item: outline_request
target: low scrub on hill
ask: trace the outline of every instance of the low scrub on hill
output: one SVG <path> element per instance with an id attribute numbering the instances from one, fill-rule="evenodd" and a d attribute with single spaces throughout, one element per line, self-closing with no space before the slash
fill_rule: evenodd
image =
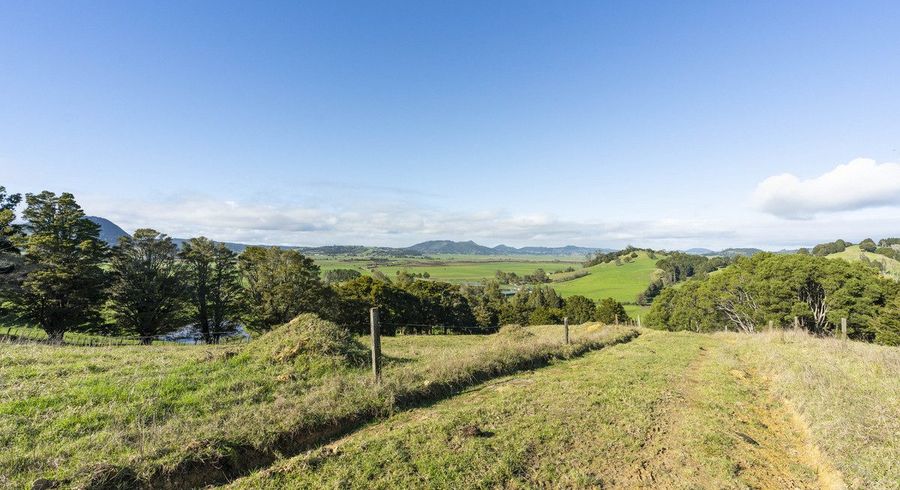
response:
<path id="1" fill-rule="evenodd" d="M 243 346 L 76 347 L 37 345 L 4 345 L 0 365 L 0 456 L 0 487 L 28 487 L 35 482 L 73 487 L 198 487 L 230 479 L 247 471 L 270 464 L 278 455 L 290 454 L 403 407 L 452 393 L 491 377 L 540 366 L 559 358 L 571 357 L 635 334 L 619 328 L 573 331 L 572 344 L 563 346 L 561 327 L 529 327 L 534 336 L 414 336 L 384 339 L 385 366 L 382 386 L 375 386 L 364 361 L 367 352 L 362 343 L 329 323 L 307 314 Z"/>

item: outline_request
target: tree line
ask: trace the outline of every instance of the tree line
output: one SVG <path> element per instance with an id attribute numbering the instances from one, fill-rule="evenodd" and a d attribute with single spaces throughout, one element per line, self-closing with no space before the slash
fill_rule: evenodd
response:
<path id="1" fill-rule="evenodd" d="M 667 287 L 692 278 L 704 278 L 710 273 L 725 267 L 734 261 L 734 258 L 726 257 L 709 257 L 677 252 L 670 252 L 667 256 L 657 261 L 655 265 L 662 272 L 653 279 L 648 287 L 637 296 L 637 304 L 645 306 L 650 305 L 659 294 Z"/>
<path id="2" fill-rule="evenodd" d="M 99 238 L 100 226 L 88 220 L 72 194 L 45 192 L 26 195 L 21 224 L 16 224 L 15 212 L 23 197 L 0 188 L 0 298 L 3 306 L 22 320 L 42 328 L 53 341 L 61 341 L 66 332 L 91 332 L 105 334 L 134 334 L 148 343 L 155 337 L 192 324 L 206 341 L 212 341 L 219 332 L 234 330 L 239 324 L 260 333 L 287 322 L 301 313 L 312 312 L 360 333 L 368 330 L 367 308 L 379 306 L 386 335 L 400 327 L 419 328 L 432 325 L 496 327 L 508 323 L 531 324 L 558 323 L 565 316 L 575 323 L 596 320 L 609 322 L 627 319 L 623 306 L 610 298 L 597 304 L 579 295 L 564 300 L 549 286 L 524 287 L 508 298 L 495 279 L 476 286 L 449 284 L 402 271 L 392 279 L 378 273 L 367 277 L 348 269 L 322 273 L 312 259 L 295 250 L 252 246 L 237 254 L 222 244 L 203 237 L 191 238 L 179 247 L 170 237 L 151 228 L 140 229 L 111 247 Z"/>
<path id="3" fill-rule="evenodd" d="M 760 253 L 750 257 L 741 257 L 720 272 L 698 280 L 687 281 L 679 287 L 663 289 L 654 300 L 646 319 L 649 325 L 672 330 L 711 331 L 729 327 L 733 330 L 755 332 L 765 328 L 770 320 L 779 327 L 797 326 L 817 335 L 835 335 L 842 318 L 847 318 L 849 336 L 855 339 L 893 345 L 900 345 L 900 283 L 882 277 L 876 270 L 863 264 L 831 259 L 813 255 Z"/>

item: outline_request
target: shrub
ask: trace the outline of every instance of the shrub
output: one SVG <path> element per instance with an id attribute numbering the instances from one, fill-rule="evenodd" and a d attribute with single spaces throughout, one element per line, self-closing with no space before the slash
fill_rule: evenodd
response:
<path id="1" fill-rule="evenodd" d="M 900 346 L 900 298 L 898 298 L 887 306 L 874 321 L 875 341 L 881 344 L 895 346 Z"/>

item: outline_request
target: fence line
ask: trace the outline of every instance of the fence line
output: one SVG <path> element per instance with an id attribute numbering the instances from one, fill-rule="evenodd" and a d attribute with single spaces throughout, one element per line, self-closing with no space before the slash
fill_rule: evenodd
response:
<path id="1" fill-rule="evenodd" d="M 209 332 L 210 342 L 205 341 L 207 337 L 200 333 L 191 335 L 123 336 L 109 336 L 68 332 L 64 336 L 61 342 L 55 342 L 41 329 L 30 327 L 7 327 L 5 330 L 0 326 L 0 342 L 13 343 L 34 343 L 94 347 L 107 347 L 145 345 L 187 345 L 244 343 L 252 340 L 246 335 L 235 335 L 236 331 L 217 331 Z M 389 333 L 405 335 L 489 334 L 499 332 L 500 326 L 456 325 L 404 322 L 389 322 L 379 321 L 379 326 L 388 327 Z M 351 331 L 362 331 L 364 327 L 360 325 L 342 326 Z"/>
<path id="2" fill-rule="evenodd" d="M 235 331 L 219 331 L 209 332 L 212 342 L 206 342 L 203 334 L 184 336 L 161 335 L 155 336 L 110 336 L 70 333 L 68 337 L 64 336 L 61 342 L 55 342 L 44 332 L 35 328 L 19 327 L 8 327 L 5 332 L 0 328 L 0 340 L 10 343 L 27 343 L 56 344 L 77 346 L 94 347 L 129 346 L 142 345 L 187 345 L 210 344 L 227 344 L 248 342 L 250 338 L 246 336 L 235 336 Z"/>

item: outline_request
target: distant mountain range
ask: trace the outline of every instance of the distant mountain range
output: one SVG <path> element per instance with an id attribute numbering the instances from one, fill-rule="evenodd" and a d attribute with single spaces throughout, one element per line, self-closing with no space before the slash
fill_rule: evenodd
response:
<path id="1" fill-rule="evenodd" d="M 313 247 L 303 247 L 281 246 L 281 248 L 295 249 L 309 255 L 327 255 L 331 256 L 344 255 L 382 257 L 414 257 L 426 255 L 473 255 L 494 256 L 507 255 L 556 256 L 584 256 L 602 252 L 611 252 L 615 249 L 582 247 L 569 245 L 561 247 L 524 247 L 518 248 L 500 244 L 494 247 L 489 247 L 470 241 L 432 240 L 415 244 L 409 247 L 375 247 L 356 245 L 336 245 Z M 86 218 L 100 226 L 100 238 L 113 246 L 117 244 L 119 237 L 130 235 L 110 220 L 94 215 Z M 684 251 L 685 253 L 706 256 L 750 256 L 764 251 L 756 248 L 729 248 L 717 251 L 706 248 L 692 248 Z M 220 242 L 238 254 L 250 245 L 235 242 Z M 174 242 L 180 247 L 186 239 L 173 237 Z M 776 253 L 795 253 L 797 250 L 784 250 Z"/>
<path id="2" fill-rule="evenodd" d="M 692 248 L 684 251 L 686 253 L 695 255 L 708 256 L 736 257 L 739 256 L 751 256 L 765 251 L 757 248 L 729 248 L 719 251 L 715 251 L 704 248 Z M 797 253 L 799 250 L 790 250 L 786 249 L 772 253 L 781 254 L 790 254 Z"/>
<path id="3" fill-rule="evenodd" d="M 396 257 L 447 254 L 482 255 L 533 255 L 556 256 L 583 256 L 601 251 L 608 252 L 613 249 L 579 247 L 570 245 L 562 247 L 526 247 L 518 248 L 502 245 L 491 247 L 480 245 L 472 241 L 433 240 L 420 243 L 407 247 L 372 247 L 356 245 L 337 245 L 313 247 L 294 247 L 284 246 L 280 248 L 290 248 L 312 255 L 342 255 Z M 101 217 L 89 216 L 88 219 L 100 226 L 100 238 L 113 247 L 121 236 L 131 236 L 112 221 Z M 251 245 L 232 242 L 219 242 L 238 253 Z M 179 246 L 188 239 L 173 238 L 174 242 Z"/>
<path id="4" fill-rule="evenodd" d="M 588 248 L 572 246 L 556 247 L 526 247 L 518 248 L 502 245 L 491 247 L 480 245 L 472 241 L 433 240 L 420 243 L 411 246 L 406 249 L 426 254 L 454 254 L 477 255 L 544 255 L 567 256 L 582 256 L 595 253 L 599 251 L 611 251 L 611 249 Z"/>

